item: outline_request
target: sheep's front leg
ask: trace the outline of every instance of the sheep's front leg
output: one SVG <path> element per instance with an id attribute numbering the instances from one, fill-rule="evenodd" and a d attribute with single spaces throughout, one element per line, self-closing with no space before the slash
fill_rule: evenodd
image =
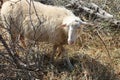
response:
<path id="1" fill-rule="evenodd" d="M 62 54 L 65 59 L 66 60 L 68 65 L 71 71 L 72 70 L 73 70 L 74 67 L 73 66 L 70 61 L 69 56 L 68 58 L 68 54 L 65 50 L 63 46 L 61 46 Z"/>

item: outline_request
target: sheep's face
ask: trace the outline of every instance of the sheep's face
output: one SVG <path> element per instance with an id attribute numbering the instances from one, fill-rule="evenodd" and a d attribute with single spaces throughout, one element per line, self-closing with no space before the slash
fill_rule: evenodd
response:
<path id="1" fill-rule="evenodd" d="M 74 26 L 69 26 L 68 33 L 68 44 L 70 44 L 70 45 L 74 43 L 76 39 L 77 35 L 77 28 L 73 27 Z"/>
<path id="2" fill-rule="evenodd" d="M 67 39 L 68 43 L 69 45 L 70 43 L 70 45 L 74 43 L 77 37 L 77 29 L 81 28 L 80 27 L 81 22 L 80 18 L 73 16 L 75 17 L 69 17 L 65 18 L 63 23 L 66 24 L 67 28 L 68 26 L 68 41 Z"/>

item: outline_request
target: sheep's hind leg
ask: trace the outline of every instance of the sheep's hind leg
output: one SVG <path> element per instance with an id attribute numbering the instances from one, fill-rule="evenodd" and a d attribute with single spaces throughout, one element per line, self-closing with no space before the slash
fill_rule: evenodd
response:
<path id="1" fill-rule="evenodd" d="M 53 45 L 53 50 L 50 60 L 50 62 L 54 62 L 54 57 L 57 49 L 57 45 Z"/>
<path id="2" fill-rule="evenodd" d="M 24 49 L 25 48 L 27 47 L 25 41 L 25 39 L 23 35 L 20 35 L 20 40 Z"/>

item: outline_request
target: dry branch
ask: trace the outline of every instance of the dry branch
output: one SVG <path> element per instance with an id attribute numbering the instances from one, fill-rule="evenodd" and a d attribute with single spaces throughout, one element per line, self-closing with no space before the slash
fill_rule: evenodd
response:
<path id="1" fill-rule="evenodd" d="M 103 20 L 110 23 L 111 24 L 113 24 L 115 26 L 120 26 L 120 21 L 116 19 L 113 18 L 115 17 L 111 14 L 107 12 L 94 3 L 88 3 L 84 1 L 78 0 L 71 0 L 71 2 L 67 5 L 66 6 L 66 7 L 71 9 L 72 8 L 75 13 L 75 14 L 79 15 L 84 14 L 86 14 L 86 17 L 90 17 L 90 15 L 93 19 L 94 17 L 94 21 L 96 19 L 101 19 L 102 22 Z"/>
<path id="2" fill-rule="evenodd" d="M 0 0 L 0 9 L 2 4 L 3 4 L 3 0 Z"/>
<path id="3" fill-rule="evenodd" d="M 0 40 L 6 49 L 10 57 L 12 57 L 13 60 L 17 67 L 19 67 L 18 59 L 14 56 L 12 52 L 3 38 L 1 34 L 0 36 Z"/>
<path id="4" fill-rule="evenodd" d="M 0 35 L 0 40 L 5 48 L 5 47 L 8 53 L 9 57 L 7 57 L 2 54 L 0 54 L 2 56 L 6 58 L 6 60 L 8 60 L 12 64 L 16 65 L 16 66 L 18 69 L 25 69 L 30 71 L 33 71 L 37 69 L 32 69 L 27 67 L 27 65 L 21 61 L 19 60 L 17 56 L 15 56 L 15 53 L 8 46 L 5 40 L 3 39 L 2 35 Z M 9 58 L 10 57 L 10 58 Z"/>

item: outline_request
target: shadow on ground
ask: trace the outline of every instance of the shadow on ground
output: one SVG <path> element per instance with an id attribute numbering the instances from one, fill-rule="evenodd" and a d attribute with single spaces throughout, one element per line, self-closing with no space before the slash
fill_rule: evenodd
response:
<path id="1" fill-rule="evenodd" d="M 18 69 L 14 66 L 12 65 L 8 62 L 2 57 L 0 57 L 0 63 L 1 61 L 0 70 L 0 79 L 3 80 L 9 79 L 12 80 L 19 80 L 17 79 L 30 80 L 34 79 L 43 80 L 69 80 L 67 79 L 76 80 L 118 80 L 115 74 L 113 69 L 109 66 L 110 65 L 106 66 L 102 64 L 98 61 L 92 58 L 86 54 L 84 54 L 76 53 L 74 56 L 70 57 L 71 62 L 74 67 L 74 70 L 70 71 L 66 63 L 65 59 L 56 59 L 54 63 L 51 64 L 50 62 L 50 58 L 48 54 L 41 54 L 35 53 L 37 54 L 31 54 L 26 56 L 23 61 L 25 61 L 25 62 L 29 68 L 33 69 L 35 70 Z"/>

